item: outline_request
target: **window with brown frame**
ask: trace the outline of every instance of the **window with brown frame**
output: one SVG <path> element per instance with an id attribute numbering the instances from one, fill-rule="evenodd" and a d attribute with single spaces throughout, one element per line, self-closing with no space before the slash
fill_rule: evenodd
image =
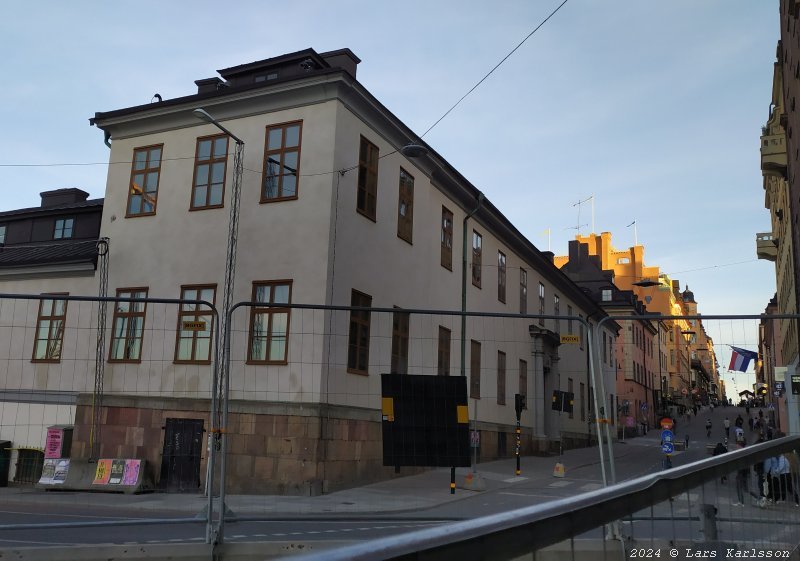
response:
<path id="1" fill-rule="evenodd" d="M 142 301 L 134 302 L 115 302 L 115 308 L 113 318 L 113 327 L 109 362 L 139 362 L 141 358 L 143 335 L 146 312 L 146 302 Z M 117 290 L 117 297 L 121 298 L 142 299 L 147 298 L 148 288 L 122 288 Z"/>
<path id="2" fill-rule="evenodd" d="M 74 222 L 74 218 L 62 218 L 55 221 L 53 240 L 60 239 L 69 239 L 73 237 Z"/>
<path id="3" fill-rule="evenodd" d="M 197 210 L 223 207 L 228 147 L 228 138 L 226 134 L 197 138 L 194 174 L 190 210 Z"/>
<path id="4" fill-rule="evenodd" d="M 368 374 L 371 315 L 370 311 L 350 311 L 348 351 L 348 372 L 359 374 Z M 352 289 L 351 298 L 351 306 L 369 308 L 372 304 L 372 297 Z"/>
<path id="5" fill-rule="evenodd" d="M 527 362 L 524 360 L 519 360 L 519 393 L 522 395 L 527 395 L 528 380 L 527 367 Z"/>
<path id="6" fill-rule="evenodd" d="M 520 268 L 520 314 L 527 314 L 527 272 L 524 268 Z"/>
<path id="7" fill-rule="evenodd" d="M 253 283 L 252 301 L 272 305 L 251 307 L 250 331 L 247 363 L 252 364 L 286 364 L 288 360 L 288 349 L 290 309 L 278 305 L 291 303 L 292 280 L 281 280 L 277 281 L 265 281 Z"/>
<path id="8" fill-rule="evenodd" d="M 506 301 L 506 258 L 505 254 L 499 251 L 498 254 L 498 300 L 503 303 L 507 302 Z"/>
<path id="9" fill-rule="evenodd" d="M 370 142 L 362 136 L 360 142 L 357 202 L 357 211 L 373 221 L 376 221 L 377 196 L 378 180 L 378 169 L 379 151 L 378 147 Z"/>
<path id="10" fill-rule="evenodd" d="M 67 301 L 56 299 L 44 299 L 39 301 L 39 306 L 33 351 L 32 362 L 60 362 L 63 343 L 63 338 L 66 319 Z M 51 296 L 66 296 L 68 293 L 58 293 Z"/>
<path id="11" fill-rule="evenodd" d="M 506 405 L 506 355 L 503 351 L 498 351 L 497 358 L 497 404 L 502 405 Z"/>
<path id="12" fill-rule="evenodd" d="M 266 132 L 264 174 L 261 198 L 262 203 L 294 199 L 298 196 L 300 165 L 300 157 L 302 130 L 302 120 L 278 125 L 268 126 Z"/>
<path id="13" fill-rule="evenodd" d="M 470 398 L 480 399 L 481 377 L 481 343 L 471 339 L 470 370 Z"/>
<path id="14" fill-rule="evenodd" d="M 154 215 L 156 211 L 163 145 L 157 145 L 148 147 L 138 148 L 134 150 L 131 175 L 126 213 L 126 217 Z"/>
<path id="15" fill-rule="evenodd" d="M 450 362 L 451 340 L 451 331 L 439 325 L 438 336 L 437 369 L 437 375 L 450 376 Z"/>
<path id="16" fill-rule="evenodd" d="M 393 319 L 391 353 L 391 373 L 408 374 L 409 335 L 409 321 L 410 317 L 407 312 L 403 312 L 398 309 L 393 314 Z"/>
<path id="17" fill-rule="evenodd" d="M 179 308 L 174 362 L 179 363 L 194 363 L 209 364 L 211 360 L 211 345 L 214 322 L 212 311 L 206 305 L 183 303 Z M 203 300 L 215 305 L 216 285 L 190 285 L 181 287 L 181 300 Z"/>
<path id="18" fill-rule="evenodd" d="M 452 271 L 452 258 L 453 236 L 453 213 L 443 206 L 442 209 L 441 236 L 441 265 L 451 271 Z"/>
<path id="19" fill-rule="evenodd" d="M 560 316 L 560 297 L 555 293 L 553 299 L 554 306 L 554 310 L 553 314 L 556 316 Z M 557 333 L 560 333 L 560 319 L 554 319 L 554 325 L 555 329 L 553 330 Z"/>
<path id="20" fill-rule="evenodd" d="M 472 248 L 472 284 L 478 288 L 481 288 L 481 277 L 482 255 L 482 236 L 477 231 L 473 231 Z"/>
<path id="21" fill-rule="evenodd" d="M 540 282 L 538 286 L 539 294 L 539 309 L 538 313 L 541 315 L 545 315 L 545 286 Z M 544 318 L 539 318 L 538 323 L 543 326 L 545 322 Z"/>
<path id="22" fill-rule="evenodd" d="M 414 178 L 402 168 L 400 168 L 399 187 L 398 220 L 397 236 L 411 244 L 413 237 L 413 218 L 414 196 Z"/>

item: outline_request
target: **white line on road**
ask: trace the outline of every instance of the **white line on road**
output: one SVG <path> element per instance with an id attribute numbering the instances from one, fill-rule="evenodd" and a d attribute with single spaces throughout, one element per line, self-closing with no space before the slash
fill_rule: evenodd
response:
<path id="1" fill-rule="evenodd" d="M 502 480 L 507 483 L 512 483 L 526 480 L 529 478 L 521 476 L 517 476 L 510 478 Z"/>
<path id="2" fill-rule="evenodd" d="M 549 484 L 548 483 L 548 487 L 564 487 L 570 485 L 574 483 L 573 481 L 557 481 Z"/>

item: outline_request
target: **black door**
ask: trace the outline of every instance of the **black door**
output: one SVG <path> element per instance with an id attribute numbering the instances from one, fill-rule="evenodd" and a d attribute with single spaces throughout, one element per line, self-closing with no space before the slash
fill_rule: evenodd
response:
<path id="1" fill-rule="evenodd" d="M 177 492 L 189 492 L 196 491 L 200 486 L 200 464 L 202 449 L 203 419 L 193 419 L 167 418 L 165 428 L 165 435 L 161 466 L 160 487 L 168 491 Z"/>

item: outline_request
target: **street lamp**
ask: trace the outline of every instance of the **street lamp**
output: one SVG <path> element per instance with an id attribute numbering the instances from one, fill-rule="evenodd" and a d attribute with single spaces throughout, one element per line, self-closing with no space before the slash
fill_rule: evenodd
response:
<path id="1" fill-rule="evenodd" d="M 691 368 L 690 345 L 692 337 L 696 335 L 696 332 L 692 330 L 682 330 L 680 335 L 689 336 L 685 338 L 686 344 L 687 372 L 687 380 L 683 380 L 687 383 L 687 396 L 688 398 L 688 393 L 691 389 L 692 373 Z"/>
<path id="2" fill-rule="evenodd" d="M 201 107 L 192 111 L 193 116 L 216 127 L 235 141 L 236 145 L 234 156 L 233 185 L 231 191 L 231 197 L 223 295 L 222 319 L 217 344 L 218 346 L 220 337 L 223 341 L 221 353 L 217 352 L 217 371 L 221 364 L 222 372 L 220 376 L 215 373 L 214 390 L 212 397 L 212 428 L 214 436 L 220 444 L 220 513 L 217 540 L 222 540 L 224 536 L 225 488 L 227 438 L 222 428 L 227 426 L 229 403 L 230 342 L 229 311 L 232 304 L 235 276 L 241 186 L 243 170 L 243 158 L 244 142 L 232 133 Z M 211 525 L 213 494 L 210 483 L 213 479 L 213 468 L 215 457 L 216 442 L 212 444 L 210 454 L 207 481 L 209 504 L 208 521 Z M 221 426 L 214 426 L 220 401 L 222 403 Z"/>

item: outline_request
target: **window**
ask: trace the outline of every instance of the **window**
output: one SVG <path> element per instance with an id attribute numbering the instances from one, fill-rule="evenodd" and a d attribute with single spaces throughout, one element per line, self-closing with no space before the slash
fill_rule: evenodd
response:
<path id="1" fill-rule="evenodd" d="M 603 332 L 603 340 L 602 355 L 602 359 L 603 363 L 606 363 L 608 359 L 607 358 L 607 336 L 605 332 Z"/>
<path id="2" fill-rule="evenodd" d="M 377 147 L 362 136 L 360 144 L 357 201 L 357 211 L 373 221 L 376 221 L 376 217 L 379 151 Z"/>
<path id="3" fill-rule="evenodd" d="M 348 372 L 367 375 L 368 373 L 370 332 L 370 323 L 371 317 L 369 311 L 350 311 L 348 355 Z M 354 290 L 351 292 L 351 306 L 358 307 L 371 307 L 372 303 L 372 297 Z"/>
<path id="4" fill-rule="evenodd" d="M 524 268 L 520 268 L 520 314 L 527 314 L 527 272 Z"/>
<path id="5" fill-rule="evenodd" d="M 113 318 L 113 328 L 109 361 L 116 362 L 140 362 L 141 356 L 144 324 L 146 311 L 146 302 L 141 301 L 133 302 L 115 302 L 115 308 Z M 141 299 L 147 298 L 148 288 L 123 288 L 117 290 L 117 298 Z"/>
<path id="6" fill-rule="evenodd" d="M 272 306 L 268 307 L 256 307 L 251 308 L 250 331 L 247 362 L 261 364 L 286 364 L 288 359 L 289 308 Z M 270 304 L 291 304 L 291 283 L 289 279 L 279 281 L 253 282 L 252 302 Z"/>
<path id="7" fill-rule="evenodd" d="M 560 299 L 558 295 L 554 293 L 554 315 L 559 317 L 560 313 Z M 560 333 L 560 319 L 555 319 L 554 321 L 555 331 L 556 333 Z"/>
<path id="8" fill-rule="evenodd" d="M 581 320 L 578 325 L 579 329 L 579 346 L 581 350 L 584 348 L 584 325 L 582 321 Z M 583 316 L 579 313 L 579 318 L 583 321 Z"/>
<path id="9" fill-rule="evenodd" d="M 610 302 L 612 299 L 612 290 L 610 289 L 603 289 L 601 292 L 601 300 L 604 302 Z"/>
<path id="10" fill-rule="evenodd" d="M 163 145 L 147 147 L 135 149 L 133 159 L 127 206 L 126 217 L 152 215 L 156 213 L 156 209 Z"/>
<path id="11" fill-rule="evenodd" d="M 497 404 L 502 405 L 506 405 L 506 355 L 503 351 L 498 351 L 497 360 Z"/>
<path id="12" fill-rule="evenodd" d="M 521 395 L 527 395 L 527 389 L 528 385 L 527 376 L 527 362 L 524 360 L 519 360 L 519 390 L 518 390 Z"/>
<path id="13" fill-rule="evenodd" d="M 674 349 L 670 349 L 670 365 L 674 366 L 675 364 L 675 353 Z"/>
<path id="14" fill-rule="evenodd" d="M 37 362 L 60 362 L 64 330 L 66 318 L 67 300 L 45 299 L 39 301 L 39 306 L 32 361 Z"/>
<path id="15" fill-rule="evenodd" d="M 470 398 L 480 399 L 481 357 L 481 344 L 475 340 L 471 340 L 470 369 Z"/>
<path id="16" fill-rule="evenodd" d="M 195 164 L 190 209 L 195 210 L 222 207 L 225 185 L 228 144 L 228 136 L 224 134 L 207 137 L 197 138 Z"/>
<path id="17" fill-rule="evenodd" d="M 55 224 L 53 239 L 68 239 L 73 237 L 73 232 L 74 220 L 75 219 L 71 218 L 66 219 L 56 219 Z"/>
<path id="18" fill-rule="evenodd" d="M 539 315 L 545 315 L 545 286 L 541 283 L 539 283 L 538 288 L 539 294 L 538 292 L 539 302 L 539 312 L 538 310 Z M 539 324 L 543 326 L 545 322 L 544 318 L 539 318 Z"/>
<path id="19" fill-rule="evenodd" d="M 451 271 L 452 271 L 452 255 L 453 233 L 453 213 L 445 207 L 442 207 L 441 240 L 441 265 Z"/>
<path id="20" fill-rule="evenodd" d="M 438 340 L 437 374 L 447 376 L 450 374 L 450 361 L 451 339 L 451 331 L 439 325 Z"/>
<path id="21" fill-rule="evenodd" d="M 502 252 L 498 252 L 498 300 L 503 303 L 507 302 L 506 301 L 506 256 Z"/>
<path id="22" fill-rule="evenodd" d="M 7 226 L 5 225 L 0 225 L 0 245 L 5 244 Z"/>
<path id="23" fill-rule="evenodd" d="M 397 236 L 411 244 L 412 243 L 413 223 L 414 178 L 401 168 L 400 170 L 399 187 L 398 216 L 398 221 Z"/>
<path id="24" fill-rule="evenodd" d="M 572 323 L 573 311 L 572 307 L 569 304 L 567 307 L 567 318 L 568 316 L 567 323 L 567 330 L 569 334 L 573 334 L 572 327 Z"/>
<path id="25" fill-rule="evenodd" d="M 405 312 L 395 311 L 393 315 L 392 343 L 391 350 L 391 373 L 408 374 L 409 335 L 409 314 Z"/>
<path id="26" fill-rule="evenodd" d="M 206 305 L 185 303 L 180 305 L 178 317 L 177 336 L 174 362 L 181 363 L 200 363 L 207 364 L 211 362 L 211 345 L 214 322 L 212 311 Z M 180 298 L 184 300 L 204 300 L 215 305 L 215 297 L 216 285 L 201 285 L 199 286 L 182 286 Z"/>
<path id="27" fill-rule="evenodd" d="M 293 199 L 297 197 L 302 126 L 302 121 L 266 127 L 264 175 L 264 180 L 261 197 L 261 202 L 270 202 L 282 200 Z"/>
<path id="28" fill-rule="evenodd" d="M 472 249 L 472 284 L 481 289 L 481 276 L 482 254 L 482 235 L 473 230 Z"/>
<path id="29" fill-rule="evenodd" d="M 567 391 L 569 392 L 570 396 L 574 395 L 574 385 L 573 380 L 572 378 L 568 378 L 568 389 Z M 569 418 L 572 419 L 574 418 L 574 406 L 570 409 L 569 414 Z"/>

